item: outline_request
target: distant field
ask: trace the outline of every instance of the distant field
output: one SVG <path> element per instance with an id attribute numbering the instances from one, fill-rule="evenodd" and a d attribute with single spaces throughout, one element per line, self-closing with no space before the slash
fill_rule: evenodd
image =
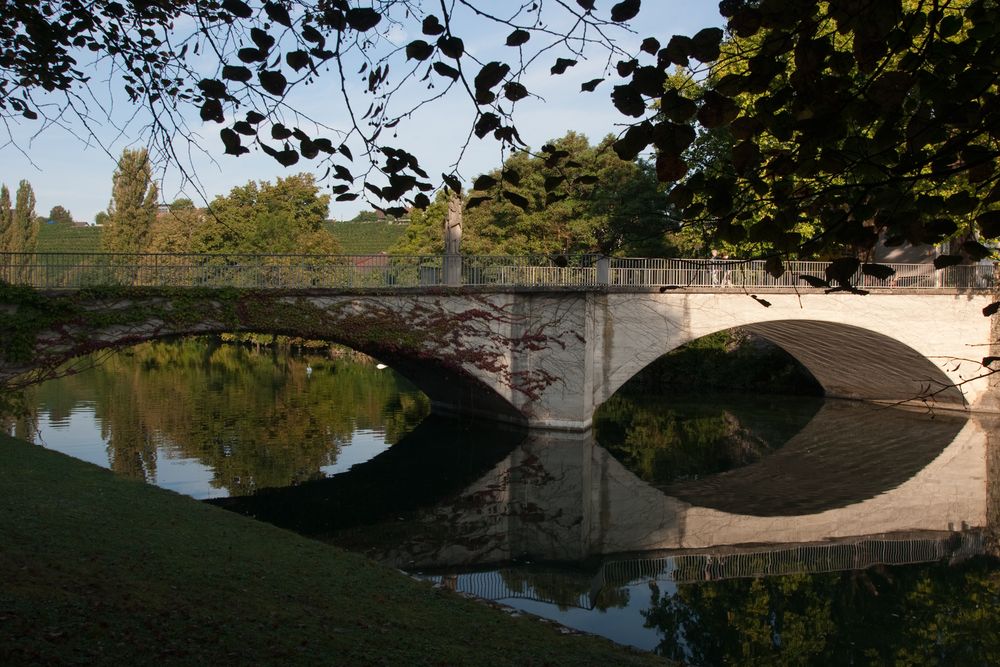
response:
<path id="1" fill-rule="evenodd" d="M 327 222 L 326 227 L 338 240 L 343 254 L 375 254 L 385 251 L 401 236 L 405 233 L 406 224 L 391 224 L 383 222 Z"/>
<path id="2" fill-rule="evenodd" d="M 326 227 L 339 241 L 343 254 L 377 254 L 387 250 L 405 231 L 407 225 L 378 222 L 362 223 L 346 222 L 327 222 Z M 38 252 L 100 252 L 101 227 L 72 227 L 43 224 L 39 231 L 37 247 Z"/>
<path id="3" fill-rule="evenodd" d="M 74 227 L 52 224 L 44 224 L 40 226 L 37 242 L 37 252 L 99 252 L 101 228 L 97 227 Z"/>

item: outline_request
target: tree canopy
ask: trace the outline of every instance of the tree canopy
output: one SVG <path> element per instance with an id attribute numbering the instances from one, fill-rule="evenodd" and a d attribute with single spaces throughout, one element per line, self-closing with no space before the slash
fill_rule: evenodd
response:
<path id="1" fill-rule="evenodd" d="M 69 225 L 73 224 L 72 214 L 61 205 L 56 205 L 49 210 L 48 220 L 56 224 Z"/>
<path id="2" fill-rule="evenodd" d="M 329 203 L 329 195 L 321 194 L 312 174 L 297 174 L 274 182 L 252 182 L 232 189 L 228 195 L 215 198 L 209 208 L 209 214 L 217 224 L 204 224 L 196 227 L 191 234 L 188 250 L 198 252 L 277 253 L 333 254 L 339 249 L 336 240 L 324 227 Z M 181 211 L 168 214 L 175 216 L 185 212 Z"/>
<path id="3" fill-rule="evenodd" d="M 581 83 L 581 96 L 609 93 L 625 124 L 614 148 L 625 161 L 652 150 L 658 181 L 675 184 L 670 195 L 683 223 L 700 225 L 724 242 L 757 241 L 776 252 L 771 270 L 780 271 L 780 254 L 846 247 L 866 252 L 882 237 L 889 243 L 932 244 L 963 231 L 970 234 L 961 249 L 966 260 L 988 253 L 979 240 L 1000 237 L 999 141 L 1000 6 L 993 0 L 725 0 L 719 4 L 726 30 L 710 26 L 690 36 L 664 34 L 637 21 L 642 0 L 524 3 L 498 10 L 494 4 L 475 0 L 444 4 L 411 0 L 263 0 L 51 1 L 21 3 L 5 0 L 0 21 L 0 115 L 53 119 L 68 113 L 92 121 L 97 111 L 82 94 L 94 73 L 80 61 L 91 52 L 133 103 L 151 109 L 148 137 L 158 156 L 177 160 L 175 137 L 194 139 L 184 115 L 189 108 L 218 128 L 227 153 L 237 156 L 258 149 L 287 167 L 309 159 L 332 181 L 335 198 L 348 201 L 364 193 L 392 215 L 431 204 L 429 194 L 441 180 L 456 192 L 463 184 L 455 173 L 432 176 L 394 138 L 415 110 L 453 91 L 469 98 L 469 139 L 498 140 L 506 151 L 525 149 L 516 126 L 517 101 L 544 91 L 538 75 L 571 76 L 584 58 L 605 63 L 603 75 Z M 287 102 L 291 89 L 328 81 L 347 111 L 347 126 L 333 129 Z M 707 171 L 688 163 L 686 151 L 701 132 L 727 127 L 736 141 L 727 157 L 731 169 Z M 499 33 L 507 52 L 485 63 L 465 46 L 479 35 Z M 520 207 L 515 186 L 501 180 L 488 195 Z M 686 84 L 669 75 L 675 65 L 691 70 Z M 400 46 L 392 40 L 400 29 L 414 38 Z M 964 260 L 956 256 L 940 260 L 940 266 Z M 633 50 L 628 30 L 640 31 Z M 353 156 L 352 141 L 365 155 Z"/>
<path id="4" fill-rule="evenodd" d="M 124 149 L 113 177 L 112 198 L 108 208 L 108 217 L 101 237 L 102 247 L 105 251 L 133 253 L 146 251 L 152 227 L 156 214 L 158 191 L 153 181 L 150 160 L 146 149 Z"/>
<path id="5" fill-rule="evenodd" d="M 537 155 L 519 151 L 510 156 L 499 169 L 479 177 L 465 200 L 466 210 L 463 223 L 463 250 L 473 254 L 552 254 L 601 252 L 658 255 L 668 251 L 668 205 L 650 164 L 643 161 L 624 161 L 611 148 L 614 138 L 610 137 L 592 147 L 585 136 L 572 132 L 545 145 Z M 443 252 L 442 228 L 447 212 L 448 195 L 442 191 L 427 209 L 415 212 L 406 233 L 393 248 L 393 252 L 424 254 Z M 487 195 L 504 183 L 504 195 L 498 198 Z"/>

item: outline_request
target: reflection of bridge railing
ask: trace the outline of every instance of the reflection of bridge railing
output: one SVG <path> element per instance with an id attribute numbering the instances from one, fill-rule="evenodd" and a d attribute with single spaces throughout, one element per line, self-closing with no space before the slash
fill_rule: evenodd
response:
<path id="1" fill-rule="evenodd" d="M 802 275 L 824 279 L 827 262 L 793 261 L 785 264 L 785 273 L 777 279 L 768 273 L 762 261 L 633 258 L 605 258 L 590 254 L 570 257 L 329 255 L 140 254 L 91 253 L 0 253 L 0 281 L 40 288 L 79 288 L 95 286 L 217 287 L 297 289 L 308 288 L 333 289 L 420 287 L 450 285 L 513 287 L 691 287 L 723 290 L 740 288 L 763 289 L 809 288 Z M 853 287 L 901 289 L 991 289 L 996 283 L 995 264 L 958 265 L 936 271 L 931 264 L 887 264 L 895 273 L 883 280 L 859 271 L 851 281 Z"/>
<path id="2" fill-rule="evenodd" d="M 679 583 L 693 583 L 699 581 L 866 569 L 874 565 L 899 565 L 932 562 L 951 556 L 968 556 L 982 553 L 985 548 L 984 536 L 979 532 L 969 532 L 938 539 L 924 538 L 898 539 L 871 538 L 858 541 L 800 545 L 751 552 L 743 551 L 725 554 L 680 554 L 657 558 L 607 561 L 603 564 L 600 575 L 605 585 L 622 586 L 643 581 L 669 581 Z"/>
<path id="3" fill-rule="evenodd" d="M 502 570 L 447 576 L 426 577 L 431 581 L 460 592 L 495 601 L 524 599 L 589 609 L 594 607 L 601 591 L 607 588 L 619 588 L 649 582 L 693 583 L 719 580 L 810 573 L 810 574 L 864 569 L 877 565 L 900 565 L 936 562 L 950 557 L 963 558 L 984 553 L 987 547 L 985 535 L 977 530 L 937 538 L 868 538 L 854 541 L 799 545 L 726 553 L 688 553 L 649 558 L 637 558 L 605 561 L 590 583 L 588 592 L 571 593 L 558 600 L 536 590 L 524 574 L 512 575 Z M 521 581 L 520 586 L 512 587 L 510 581 Z"/>

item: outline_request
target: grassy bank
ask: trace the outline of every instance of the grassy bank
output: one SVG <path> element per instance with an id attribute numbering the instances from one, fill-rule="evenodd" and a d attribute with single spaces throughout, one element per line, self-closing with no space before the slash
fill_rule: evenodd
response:
<path id="1" fill-rule="evenodd" d="M 100 468 L 0 435 L 0 664 L 155 664 L 518 665 L 663 664 L 656 657 L 624 650 L 598 638 L 562 635 L 553 627 L 528 618 L 513 618 L 501 611 L 415 581 L 395 571 L 337 549 L 158 488 L 119 478 Z"/>

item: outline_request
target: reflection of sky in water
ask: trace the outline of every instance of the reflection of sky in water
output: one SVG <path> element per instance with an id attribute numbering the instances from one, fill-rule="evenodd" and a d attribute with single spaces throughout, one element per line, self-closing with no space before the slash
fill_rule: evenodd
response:
<path id="1" fill-rule="evenodd" d="M 109 458 L 106 439 L 101 435 L 101 425 L 95 415 L 93 403 L 78 403 L 67 416 L 55 419 L 46 410 L 39 413 L 37 443 L 47 448 L 105 468 L 109 468 Z M 229 496 L 228 488 L 213 486 L 214 475 L 212 468 L 193 458 L 181 456 L 166 441 L 156 448 L 156 475 L 152 482 L 161 487 L 199 499 Z M 350 440 L 340 443 L 340 451 L 336 463 L 320 468 L 328 476 L 344 472 L 355 464 L 362 463 L 385 451 L 389 446 L 385 441 L 383 432 L 364 429 L 355 430 Z"/>
<path id="2" fill-rule="evenodd" d="M 623 608 L 611 608 L 604 610 L 590 610 L 570 607 L 564 610 L 553 604 L 525 599 L 506 599 L 501 601 L 506 605 L 541 617 L 550 619 L 575 630 L 612 637 L 617 643 L 629 645 L 643 650 L 652 651 L 660 642 L 660 636 L 656 629 L 644 627 L 644 621 L 641 612 L 649 608 L 651 596 L 649 587 L 645 583 L 624 588 L 628 593 L 628 602 Z M 660 584 L 662 591 L 671 594 L 676 590 L 675 584 Z"/>
<path id="3" fill-rule="evenodd" d="M 358 429 L 353 432 L 350 442 L 342 443 L 337 459 L 334 464 L 321 467 L 321 471 L 328 476 L 345 472 L 354 465 L 362 463 L 371 459 L 385 451 L 389 446 L 385 441 L 385 436 L 384 432 L 365 429 Z"/>
<path id="4" fill-rule="evenodd" d="M 628 597 L 625 606 L 603 609 L 589 609 L 571 606 L 561 609 L 557 604 L 536 600 L 517 597 L 502 597 L 494 600 L 509 607 L 551 620 L 572 629 L 613 638 L 615 642 L 648 651 L 654 650 L 660 643 L 661 637 L 657 629 L 645 627 L 642 613 L 652 606 L 652 595 L 649 583 L 637 583 L 618 588 Z M 473 593 L 476 589 L 475 579 L 483 573 L 455 575 L 454 589 L 461 592 Z M 677 591 L 677 583 L 660 581 L 656 583 L 662 596 L 674 596 Z M 438 577 L 421 577 L 439 582 Z"/>

